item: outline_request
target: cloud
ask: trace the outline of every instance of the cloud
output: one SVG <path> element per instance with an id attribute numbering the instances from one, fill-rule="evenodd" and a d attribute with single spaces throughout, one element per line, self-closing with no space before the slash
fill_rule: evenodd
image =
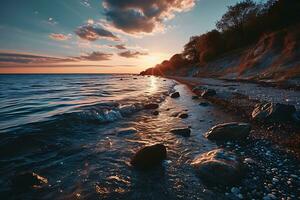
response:
<path id="1" fill-rule="evenodd" d="M 97 52 L 94 52 L 79 56 L 67 57 L 60 57 L 48 56 L 33 54 L 28 53 L 24 52 L 25 53 L 4 52 L 0 52 L 0 63 L 1 65 L 10 64 L 17 64 L 15 65 L 22 64 L 50 64 L 65 63 L 70 62 L 91 61 L 97 61 L 110 60 L 113 55 L 114 54 L 100 52 L 96 51 Z"/>
<path id="2" fill-rule="evenodd" d="M 71 34 L 66 35 L 64 34 L 51 33 L 49 36 L 51 39 L 59 41 L 63 41 L 68 40 L 72 37 Z"/>
<path id="3" fill-rule="evenodd" d="M 118 53 L 119 56 L 127 58 L 136 58 L 140 56 L 147 55 L 149 54 L 145 52 L 133 51 L 127 50 L 129 51 L 125 51 Z"/>
<path id="4" fill-rule="evenodd" d="M 103 3 L 104 10 L 107 22 L 106 26 L 120 30 L 126 33 L 133 34 L 147 34 L 163 30 L 164 26 L 163 22 L 174 17 L 176 13 L 184 12 L 190 10 L 195 4 L 196 0 L 149 0 L 145 1 L 137 0 L 104 0 Z"/>
<path id="5" fill-rule="evenodd" d="M 86 55 L 78 57 L 81 60 L 98 61 L 107 60 L 110 60 L 113 55 L 114 54 L 109 53 L 105 53 L 96 51 Z"/>
<path id="6" fill-rule="evenodd" d="M 81 4 L 86 7 L 88 8 L 92 8 L 91 7 L 89 0 L 81 0 L 80 3 Z"/>
<path id="7" fill-rule="evenodd" d="M 124 50 L 128 48 L 123 44 L 117 44 L 119 45 L 115 45 L 114 47 L 120 50 Z"/>
<path id="8" fill-rule="evenodd" d="M 75 60 L 75 59 L 70 57 L 64 58 L 48 56 L 39 55 L 26 53 L 18 53 L 4 52 L 0 52 L 0 62 L 13 63 L 31 64 L 36 63 L 51 63 L 66 62 L 70 62 Z"/>
<path id="9" fill-rule="evenodd" d="M 90 41 L 95 41 L 99 39 L 104 39 L 116 41 L 120 41 L 120 39 L 111 32 L 107 30 L 102 28 L 103 27 L 96 26 L 92 24 L 89 24 L 81 26 L 75 30 L 75 33 L 82 39 Z"/>

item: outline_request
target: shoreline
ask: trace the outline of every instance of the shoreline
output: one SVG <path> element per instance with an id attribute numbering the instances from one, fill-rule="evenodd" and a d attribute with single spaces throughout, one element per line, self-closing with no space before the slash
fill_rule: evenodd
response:
<path id="1" fill-rule="evenodd" d="M 251 124 L 253 128 L 250 136 L 254 139 L 261 139 L 269 141 L 274 145 L 278 145 L 282 151 L 294 157 L 298 160 L 300 160 L 300 137 L 299 133 L 300 129 L 299 125 L 296 123 L 281 123 L 275 124 L 267 123 L 256 121 L 251 118 L 251 114 L 256 105 L 263 102 L 258 100 L 250 99 L 249 96 L 233 92 L 231 95 L 217 95 L 205 98 L 209 102 L 219 107 L 229 113 L 240 117 L 246 122 Z M 187 86 L 190 90 L 198 96 L 200 96 L 202 91 L 200 90 L 192 90 L 199 85 L 206 86 L 204 82 L 201 81 L 201 77 L 196 79 L 187 77 L 182 77 L 166 76 L 165 78 L 171 79 L 176 81 Z M 233 81 L 236 83 L 237 81 Z"/>

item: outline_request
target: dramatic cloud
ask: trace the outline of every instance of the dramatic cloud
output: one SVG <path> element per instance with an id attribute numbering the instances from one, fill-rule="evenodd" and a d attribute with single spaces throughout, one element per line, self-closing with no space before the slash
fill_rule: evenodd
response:
<path id="1" fill-rule="evenodd" d="M 176 12 L 178 13 L 190 10 L 195 4 L 195 0 L 149 0 L 145 1 L 137 0 L 104 0 L 103 5 L 105 13 L 107 20 L 108 26 L 118 29 L 130 34 L 151 33 L 159 30 L 164 28 L 163 22 L 174 17 Z"/>
<path id="2" fill-rule="evenodd" d="M 99 52 L 92 52 L 92 53 L 82 56 L 78 57 L 79 59 L 84 60 L 95 61 L 110 60 L 113 55 L 114 54 Z"/>
<path id="3" fill-rule="evenodd" d="M 120 41 L 120 39 L 112 33 L 110 31 L 106 30 L 101 27 L 93 25 L 94 24 L 86 24 L 88 25 L 81 26 L 74 32 L 81 38 L 85 40 L 91 41 L 95 41 L 99 39 L 106 39 L 116 41 Z"/>
<path id="4" fill-rule="evenodd" d="M 147 55 L 149 54 L 145 52 L 133 51 L 127 50 L 129 51 L 126 51 L 118 53 L 119 56 L 127 58 L 136 58 L 140 56 Z"/>
<path id="5" fill-rule="evenodd" d="M 127 49 L 125 45 L 123 44 L 117 44 L 119 45 L 115 45 L 114 47 L 120 50 L 124 50 Z"/>
<path id="6" fill-rule="evenodd" d="M 71 38 L 71 34 L 66 35 L 64 34 L 59 34 L 53 33 L 49 35 L 50 38 L 54 40 L 60 41 L 64 41 L 70 39 Z"/>
<path id="7" fill-rule="evenodd" d="M 74 57 L 64 57 L 64 58 L 48 56 L 39 55 L 26 53 L 18 53 L 4 52 L 0 52 L 0 63 L 1 65 L 10 64 L 50 64 L 63 63 L 70 62 L 91 61 L 97 61 L 110 60 L 110 59 L 113 55 L 114 54 L 99 52 L 93 52 L 85 55 Z"/>
<path id="8" fill-rule="evenodd" d="M 73 58 L 63 58 L 47 56 L 31 54 L 24 53 L 20 53 L 0 52 L 0 62 L 15 63 L 29 64 L 40 63 L 51 63 L 66 62 L 70 62 L 76 60 Z"/>

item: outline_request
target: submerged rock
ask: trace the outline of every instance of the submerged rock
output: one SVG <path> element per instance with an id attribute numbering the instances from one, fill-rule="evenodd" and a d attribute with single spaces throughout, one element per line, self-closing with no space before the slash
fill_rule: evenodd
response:
<path id="1" fill-rule="evenodd" d="M 183 119 L 188 118 L 188 114 L 187 113 L 183 113 L 179 115 L 179 118 Z"/>
<path id="2" fill-rule="evenodd" d="M 199 103 L 200 106 L 204 106 L 205 107 L 211 105 L 207 102 L 203 102 Z"/>
<path id="3" fill-rule="evenodd" d="M 152 114 L 157 116 L 158 114 L 159 116 L 159 111 L 156 110 L 152 112 Z"/>
<path id="4" fill-rule="evenodd" d="M 26 173 L 22 173 L 16 176 L 12 179 L 12 185 L 14 189 L 19 190 L 24 190 L 32 188 L 39 188 L 48 183 L 48 180 L 45 178 L 33 172 L 24 172 Z"/>
<path id="5" fill-rule="evenodd" d="M 147 104 L 143 107 L 146 109 L 157 109 L 159 106 L 159 104 L 154 103 L 151 103 Z"/>
<path id="6" fill-rule="evenodd" d="M 296 110 L 295 106 L 291 105 L 287 105 L 278 103 L 267 103 L 265 104 L 261 104 L 256 106 L 252 113 L 252 117 L 254 120 L 258 120 L 272 122 L 283 122 L 294 119 L 293 118 L 293 116 L 296 111 Z"/>
<path id="7" fill-rule="evenodd" d="M 205 135 L 207 139 L 214 140 L 235 140 L 244 139 L 250 134 L 251 128 L 250 124 L 246 123 L 232 122 L 231 123 L 227 123 L 219 124 L 211 128 Z"/>
<path id="8" fill-rule="evenodd" d="M 184 137 L 189 137 L 191 132 L 190 128 L 178 128 L 176 129 L 172 129 L 170 132 L 174 134 L 183 136 Z"/>
<path id="9" fill-rule="evenodd" d="M 162 144 L 156 144 L 152 145 L 146 146 L 137 151 L 133 158 L 132 158 L 130 163 L 135 167 L 141 169 L 145 169 L 153 167 L 158 165 L 161 164 L 162 161 L 166 159 L 167 155 L 167 151 L 165 146 Z"/>
<path id="10" fill-rule="evenodd" d="M 180 97 L 180 93 L 179 92 L 175 92 L 171 94 L 170 97 L 172 98 L 176 98 Z"/>
<path id="11" fill-rule="evenodd" d="M 123 128 L 118 131 L 118 135 L 128 135 L 137 133 L 137 130 L 134 128 Z"/>
<path id="12" fill-rule="evenodd" d="M 213 89 L 206 89 L 201 93 L 201 97 L 205 98 L 210 97 L 216 95 L 216 91 Z"/>
<path id="13" fill-rule="evenodd" d="M 243 170 L 242 164 L 240 160 L 234 153 L 227 151 L 223 149 L 216 149 L 200 155 L 193 160 L 191 164 L 195 169 L 197 173 L 204 183 L 211 185 L 232 185 L 240 182 L 243 176 Z"/>

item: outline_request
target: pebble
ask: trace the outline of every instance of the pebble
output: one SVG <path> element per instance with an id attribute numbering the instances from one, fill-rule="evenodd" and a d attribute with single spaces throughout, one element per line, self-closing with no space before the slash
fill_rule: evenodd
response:
<path id="1" fill-rule="evenodd" d="M 280 181 L 276 178 L 273 178 L 272 181 L 274 183 L 276 183 Z"/>
<path id="2" fill-rule="evenodd" d="M 275 195 L 271 194 L 269 194 L 265 196 L 264 195 L 263 200 L 273 200 L 277 199 Z"/>
<path id="3" fill-rule="evenodd" d="M 237 196 L 240 192 L 240 190 L 236 187 L 232 187 L 231 190 L 231 192 Z"/>

